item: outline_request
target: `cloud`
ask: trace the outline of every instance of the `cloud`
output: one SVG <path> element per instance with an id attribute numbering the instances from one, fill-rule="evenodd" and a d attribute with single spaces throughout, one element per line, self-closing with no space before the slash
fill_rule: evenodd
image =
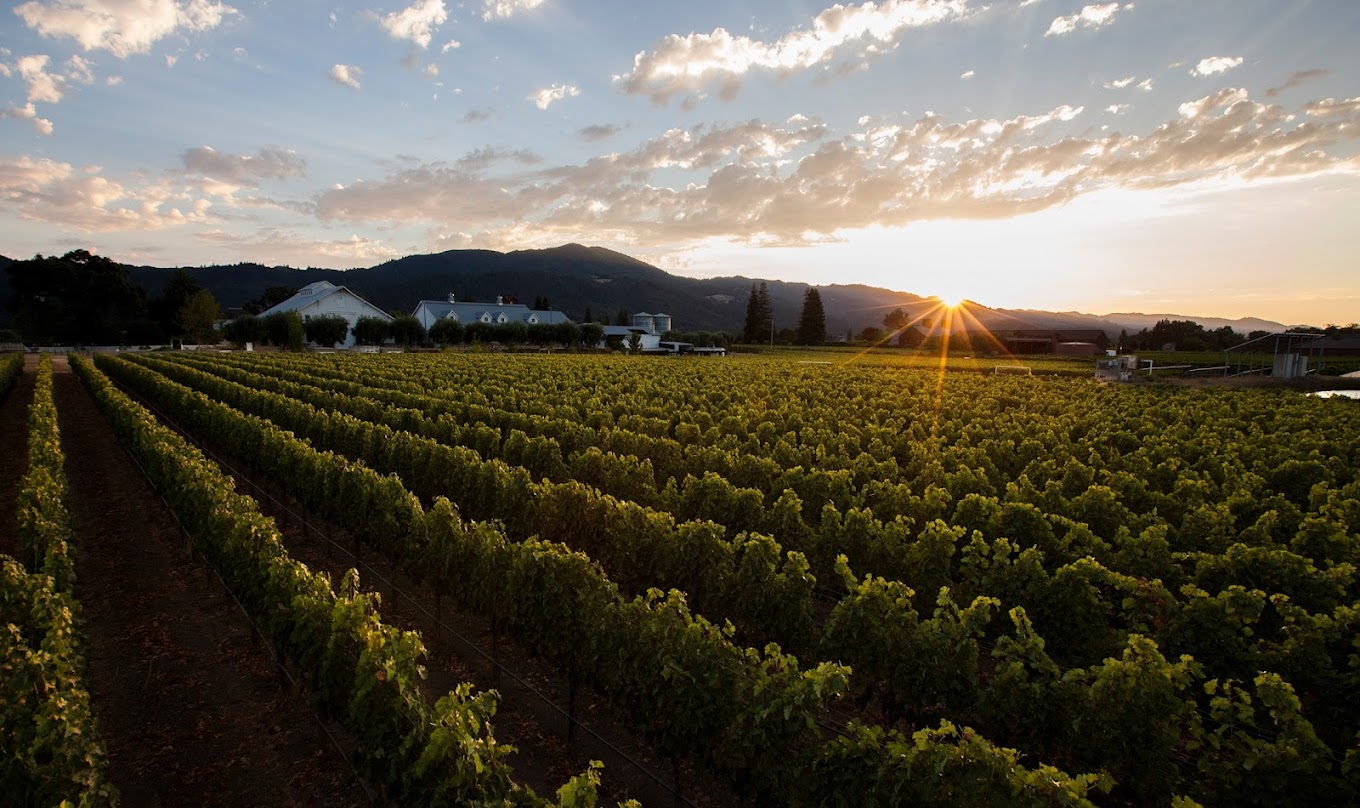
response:
<path id="1" fill-rule="evenodd" d="M 508 19 L 521 13 L 533 10 L 541 6 L 545 0 L 483 0 L 483 10 L 482 17 L 484 21 L 490 21 L 498 19 Z"/>
<path id="2" fill-rule="evenodd" d="M 187 223 L 208 221 L 211 202 L 159 181 L 149 181 L 135 188 L 104 177 L 99 166 L 88 166 L 78 169 L 67 163 L 23 156 L 13 160 L 0 160 L 0 210 L 8 210 L 27 220 L 48 223 L 64 229 L 85 232 L 140 231 L 155 230 Z"/>
<path id="3" fill-rule="evenodd" d="M 1122 114 L 1130 108 L 1130 104 L 1113 104 L 1106 107 L 1105 111 L 1111 114 L 1116 115 Z"/>
<path id="4" fill-rule="evenodd" d="M 35 105 L 30 102 L 21 107 L 11 107 L 0 111 L 0 119 L 27 120 L 31 122 L 40 135 L 49 136 L 53 134 L 54 126 L 50 120 L 38 116 Z"/>
<path id="5" fill-rule="evenodd" d="M 385 242 L 352 234 L 346 238 L 328 239 L 314 239 L 299 235 L 294 231 L 273 227 L 268 227 L 249 234 L 238 234 L 215 228 L 196 233 L 194 237 L 203 242 L 222 248 L 237 260 L 255 260 L 263 263 L 314 266 L 321 261 L 341 263 L 348 268 L 365 266 L 399 257 L 401 252 Z"/>
<path id="6" fill-rule="evenodd" d="M 14 8 L 14 12 L 32 29 L 44 36 L 73 38 L 86 50 L 105 50 L 120 58 L 148 52 L 155 42 L 177 33 L 205 31 L 217 27 L 226 17 L 240 13 L 232 7 L 213 0 L 45 0 L 32 0 Z"/>
<path id="7" fill-rule="evenodd" d="M 61 101 L 64 95 L 65 77 L 45 72 L 50 58 L 46 55 L 30 55 L 21 57 L 17 60 L 15 68 L 19 75 L 27 84 L 27 102 L 56 103 Z"/>
<path id="8" fill-rule="evenodd" d="M 1225 73 L 1243 63 L 1243 57 L 1232 57 L 1214 56 L 1202 59 L 1195 67 L 1191 69 L 1190 74 L 1201 77 Z"/>
<path id="9" fill-rule="evenodd" d="M 1313 79 L 1329 75 L 1332 71 L 1320 68 L 1300 71 L 1291 74 L 1283 84 L 1266 90 L 1264 95 L 1269 98 L 1275 98 L 1282 92 L 1302 85 Z"/>
<path id="10" fill-rule="evenodd" d="M 1353 116 L 1360 112 L 1360 97 L 1337 101 L 1333 97 L 1307 103 L 1304 108 L 1307 115 L 1313 117 Z"/>
<path id="11" fill-rule="evenodd" d="M 1136 76 L 1129 76 L 1121 79 L 1109 81 L 1104 83 L 1103 86 L 1106 89 L 1123 89 L 1128 87 L 1136 81 Z"/>
<path id="12" fill-rule="evenodd" d="M 577 131 L 578 136 L 583 140 L 587 142 L 599 142 L 612 137 L 621 131 L 621 126 L 613 125 L 596 124 L 583 127 Z"/>
<path id="13" fill-rule="evenodd" d="M 362 70 L 356 66 L 341 64 L 335 64 L 329 72 L 329 77 L 333 80 L 356 91 L 360 90 L 360 79 L 362 75 Z"/>
<path id="14" fill-rule="evenodd" d="M 266 146 L 255 154 L 235 154 L 219 152 L 208 145 L 186 150 L 181 156 L 186 172 L 245 186 L 256 186 L 261 180 L 284 179 L 305 174 L 306 163 L 294 150 Z"/>
<path id="15" fill-rule="evenodd" d="M 886 0 L 854 6 L 836 5 L 819 13 L 808 27 L 798 29 L 769 44 L 717 28 L 710 33 L 667 36 L 650 50 L 636 54 L 632 71 L 614 78 L 628 93 L 649 96 L 655 104 L 665 105 L 677 95 L 687 95 L 691 103 L 715 84 L 724 98 L 734 98 L 746 73 L 757 69 L 789 73 L 826 63 L 844 48 L 861 43 L 879 49 L 896 46 L 908 30 L 963 17 L 967 12 L 967 0 Z"/>
<path id="16" fill-rule="evenodd" d="M 1110 2 L 1102 4 L 1085 6 L 1078 12 L 1071 15 L 1055 18 L 1044 36 L 1052 36 L 1063 35 L 1074 32 L 1077 28 L 1098 29 L 1109 24 L 1120 9 L 1119 2 Z M 1124 6 L 1125 9 L 1130 8 L 1132 4 Z"/>
<path id="17" fill-rule="evenodd" d="M 443 45 L 441 49 L 441 53 L 446 53 L 451 50 L 456 49 L 461 47 L 462 43 L 455 39 L 451 39 Z"/>
<path id="18" fill-rule="evenodd" d="M 555 85 L 550 87 L 536 89 L 525 99 L 532 102 L 541 110 L 546 110 L 553 103 L 568 97 L 578 96 L 580 92 L 579 88 L 574 85 Z"/>
<path id="19" fill-rule="evenodd" d="M 961 74 L 960 79 L 969 79 L 975 77 L 975 71 L 970 69 Z"/>
<path id="20" fill-rule="evenodd" d="M 865 119 L 854 129 L 834 136 L 826 125 L 803 120 L 774 124 L 754 121 L 726 126 L 670 129 L 627 151 L 612 152 L 572 165 L 530 164 L 508 152 L 481 149 L 456 162 L 407 165 L 318 194 L 312 201 L 316 215 L 324 223 L 428 223 L 432 232 L 470 238 L 480 245 L 545 243 L 588 231 L 601 241 L 657 247 L 717 238 L 759 243 L 802 243 L 828 238 L 845 229 L 947 218 L 981 219 L 1008 217 L 1060 205 L 1083 195 L 1105 190 L 1171 187 L 1231 180 L 1240 184 L 1327 173 L 1360 173 L 1353 146 L 1360 141 L 1360 99 L 1320 100 L 1306 106 L 1308 125 L 1296 124 L 1297 113 L 1252 100 L 1244 90 L 1231 88 L 1185 103 L 1175 118 L 1141 132 L 1071 131 L 1085 110 L 1070 104 L 1005 120 L 982 118 L 953 122 L 936 115 Z"/>
<path id="21" fill-rule="evenodd" d="M 477 109 L 467 111 L 460 120 L 461 123 L 467 124 L 480 123 L 489 120 L 493 114 L 493 109 L 489 108 Z"/>
<path id="22" fill-rule="evenodd" d="M 447 13 L 443 0 L 420 0 L 401 11 L 388 14 L 381 19 L 381 24 L 392 38 L 409 40 L 423 48 L 428 48 L 434 31 L 447 20 Z"/>
<path id="23" fill-rule="evenodd" d="M 1145 91 L 1152 91 L 1154 84 L 1153 79 L 1149 78 L 1141 82 L 1137 85 L 1138 89 Z"/>

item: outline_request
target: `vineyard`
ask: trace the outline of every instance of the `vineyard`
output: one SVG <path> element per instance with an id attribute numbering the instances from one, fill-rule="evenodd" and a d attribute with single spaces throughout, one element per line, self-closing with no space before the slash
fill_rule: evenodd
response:
<path id="1" fill-rule="evenodd" d="M 496 697 L 464 687 L 431 705 L 418 692 L 425 652 L 419 636 L 386 626 L 381 605 L 352 575 L 334 585 L 290 558 L 277 531 L 210 461 L 127 396 L 136 397 L 188 437 L 245 466 L 383 560 L 457 611 L 476 616 L 581 690 L 596 694 L 663 757 L 704 768 L 751 805 L 1312 805 L 1360 801 L 1360 407 L 1277 389 L 1195 389 L 1161 385 L 1101 385 L 1072 375 L 996 376 L 877 361 L 807 364 L 795 356 L 687 362 L 578 355 L 110 355 L 74 363 L 110 422 L 289 663 L 309 673 L 318 706 L 353 732 L 364 777 L 404 804 L 494 799 L 529 805 L 543 800 L 515 781 L 487 725 Z M 592 768 L 558 792 L 563 804 L 592 805 L 600 773 Z M 41 559 L 25 539 L 27 561 L 48 565 L 49 586 L 63 587 L 62 544 Z"/>

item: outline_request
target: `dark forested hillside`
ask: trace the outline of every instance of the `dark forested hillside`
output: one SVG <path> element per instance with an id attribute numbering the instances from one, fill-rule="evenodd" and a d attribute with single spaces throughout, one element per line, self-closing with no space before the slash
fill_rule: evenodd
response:
<path id="1" fill-rule="evenodd" d="M 699 279 L 677 276 L 632 257 L 603 248 L 569 244 L 561 247 L 503 253 L 487 250 L 459 250 L 405 257 L 367 268 L 345 270 L 272 266 L 250 263 L 182 268 L 189 278 L 212 293 L 225 310 L 241 307 L 275 288 L 293 289 L 321 280 L 345 286 L 387 311 L 409 313 L 420 299 L 444 300 L 451 292 L 460 300 L 494 301 L 497 296 L 511 296 L 527 304 L 546 296 L 551 306 L 580 321 L 589 310 L 595 319 L 612 321 L 620 310 L 670 313 L 676 330 L 741 332 L 750 290 L 761 280 L 738 276 Z M 933 301 L 914 294 L 867 286 L 834 284 L 819 287 L 829 339 L 870 326 L 882 326 L 885 315 L 899 308 L 914 317 L 930 307 Z M 1119 315 L 1100 316 L 1073 312 L 1011 311 L 969 305 L 971 319 L 993 330 L 1036 328 L 1099 328 L 1113 337 L 1122 329 L 1135 332 L 1146 324 L 1123 321 Z M 808 284 L 766 280 L 776 330 L 796 328 Z M 178 268 L 128 266 L 128 282 L 145 289 L 148 301 L 161 296 Z M 0 328 L 11 323 L 9 277 L 0 272 Z M 902 286 L 929 286 L 929 278 L 902 277 Z M 0 270 L 11 260 L 0 255 Z"/>

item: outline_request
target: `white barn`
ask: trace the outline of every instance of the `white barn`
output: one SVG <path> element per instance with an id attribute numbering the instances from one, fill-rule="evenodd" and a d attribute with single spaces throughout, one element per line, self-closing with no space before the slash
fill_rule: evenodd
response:
<path id="1" fill-rule="evenodd" d="M 502 325 L 518 322 L 527 325 L 554 325 L 571 322 L 564 313 L 554 310 L 537 310 L 520 303 L 504 303 L 502 298 L 498 298 L 496 303 L 456 302 L 451 294 L 448 301 L 421 300 L 417 305 L 413 314 L 427 330 L 435 323 L 444 318 L 452 319 L 466 326 L 476 322 L 492 325 Z"/>
<path id="2" fill-rule="evenodd" d="M 303 287 L 290 298 L 260 313 L 260 317 L 281 312 L 298 312 L 306 323 L 313 316 L 336 315 L 344 317 L 349 323 L 350 331 L 342 345 L 351 348 L 355 343 L 353 328 L 360 317 L 377 317 L 389 322 L 394 318 L 343 286 L 337 286 L 325 281 L 319 281 Z"/>

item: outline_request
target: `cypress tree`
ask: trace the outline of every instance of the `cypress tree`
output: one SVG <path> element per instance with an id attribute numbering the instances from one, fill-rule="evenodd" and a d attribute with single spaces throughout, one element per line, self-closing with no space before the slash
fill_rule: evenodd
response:
<path id="1" fill-rule="evenodd" d="M 824 343 L 826 339 L 826 328 L 824 308 L 818 290 L 814 287 L 809 287 L 805 293 L 802 311 L 798 329 L 798 340 L 800 344 L 811 345 L 818 345 Z"/>

